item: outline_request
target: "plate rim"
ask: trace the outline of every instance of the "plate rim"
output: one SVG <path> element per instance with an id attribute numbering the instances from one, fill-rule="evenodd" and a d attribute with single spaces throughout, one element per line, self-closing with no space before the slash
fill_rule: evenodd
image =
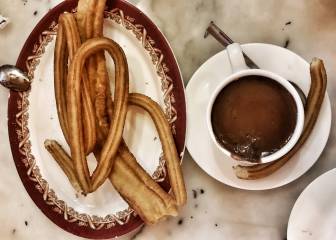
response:
<path id="1" fill-rule="evenodd" d="M 257 186 L 259 187 L 252 187 L 242 186 L 236 183 L 232 184 L 227 181 L 225 182 L 218 178 L 214 176 L 204 169 L 199 163 L 199 161 L 195 160 L 194 155 L 189 149 L 188 145 L 189 145 L 190 126 L 191 125 L 187 124 L 186 147 L 191 157 L 196 164 L 209 176 L 217 181 L 230 187 L 244 190 L 253 191 L 257 191 L 273 189 L 281 187 L 293 182 L 299 178 L 305 173 L 311 169 L 318 160 L 319 157 L 322 153 L 327 143 L 330 136 L 332 118 L 331 111 L 330 99 L 328 94 L 326 91 L 326 96 L 325 100 L 327 104 L 328 108 L 328 112 L 330 113 L 330 119 L 328 129 L 328 135 L 325 142 L 322 151 L 318 155 L 318 156 L 315 162 L 314 160 L 307 170 L 302 174 L 289 181 L 285 181 L 271 186 L 263 187 Z M 252 42 L 254 43 L 249 43 L 241 44 L 242 48 L 254 46 L 260 46 L 264 45 L 282 50 L 294 55 L 303 62 L 309 67 L 309 63 L 306 60 L 296 53 L 285 48 L 283 48 L 277 45 L 266 43 Z M 225 53 L 227 49 L 223 49 L 207 59 L 202 64 L 194 73 L 188 82 L 186 87 L 186 91 L 187 105 L 190 110 L 190 101 L 188 98 L 188 89 L 189 85 L 194 77 L 198 74 L 203 65 L 207 63 L 207 62 L 221 54 Z M 188 114 L 189 110 L 187 112 L 187 120 L 189 119 Z"/>
<path id="2" fill-rule="evenodd" d="M 334 168 L 329 170 L 328 170 L 317 177 L 308 184 L 302 191 L 296 200 L 293 206 L 289 217 L 287 229 L 287 238 L 290 238 L 289 233 L 291 222 L 294 220 L 290 220 L 293 218 L 293 213 L 296 209 L 298 206 L 300 199 L 301 201 L 305 193 L 313 187 L 315 186 L 316 182 L 322 178 L 332 174 L 335 174 L 336 176 L 336 168 Z"/>
<path id="3" fill-rule="evenodd" d="M 82 237 L 98 239 L 116 237 L 130 232 L 143 224 L 142 220 L 137 216 L 124 225 L 117 225 L 108 229 L 102 228 L 98 230 L 94 230 L 90 228 L 67 222 L 64 218 L 62 214 L 57 213 L 49 208 L 38 190 L 34 188 L 34 184 L 30 182 L 27 173 L 30 170 L 25 167 L 22 161 L 24 157 L 19 148 L 20 143 L 17 132 L 20 127 L 16 120 L 17 114 L 20 114 L 18 107 L 17 101 L 21 98 L 20 93 L 11 91 L 9 96 L 8 105 L 8 127 L 11 149 L 16 168 L 22 182 L 28 194 L 37 206 L 50 220 L 63 229 L 69 232 Z M 144 13 L 131 3 L 122 0 L 116 1 L 108 1 L 107 4 L 109 10 L 116 8 L 121 9 L 126 12 L 128 16 L 133 17 L 147 29 L 148 35 L 156 40 L 155 47 L 163 51 L 165 55 L 165 61 L 170 65 L 169 74 L 174 85 L 175 108 L 179 113 L 179 121 L 176 122 L 176 131 L 175 142 L 182 159 L 185 148 L 186 132 L 186 107 L 185 92 L 182 75 L 172 49 L 164 35 L 158 28 Z M 18 58 L 16 65 L 27 72 L 26 60 L 32 53 L 33 47 L 41 33 L 46 30 L 53 21 L 57 22 L 59 14 L 70 9 L 74 9 L 77 5 L 77 0 L 67 0 L 57 5 L 46 14 L 35 27 L 27 39 Z M 166 189 L 170 188 L 167 179 L 161 185 Z"/>

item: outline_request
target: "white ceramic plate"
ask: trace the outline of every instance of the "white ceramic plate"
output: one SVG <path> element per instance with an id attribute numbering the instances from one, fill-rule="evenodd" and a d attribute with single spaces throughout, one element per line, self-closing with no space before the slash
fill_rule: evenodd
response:
<path id="1" fill-rule="evenodd" d="M 287 235 L 288 240 L 334 240 L 336 237 L 336 186 L 335 188 L 336 180 L 336 168 L 322 175 L 313 181 L 301 194 L 297 200 L 292 210 L 289 221 Z"/>
<path id="2" fill-rule="evenodd" d="M 40 168 L 42 174 L 59 197 L 65 201 L 77 211 L 99 216 L 108 214 L 111 210 L 120 211 L 128 207 L 128 204 L 120 197 L 111 184 L 107 181 L 93 194 L 86 196 L 75 196 L 73 188 L 65 176 L 63 172 L 58 170 L 59 168 L 57 164 L 43 146 L 45 139 L 55 139 L 70 152 L 62 133 L 60 127 L 56 109 L 53 81 L 53 65 L 54 45 L 54 40 L 46 46 L 45 53 L 40 59 L 40 63 L 34 74 L 34 80 L 32 84 L 32 94 L 28 97 L 30 102 L 28 128 L 30 129 L 32 148 L 32 153 L 36 159 L 36 163 Z M 130 34 L 125 34 L 124 27 L 107 20 L 104 26 L 105 31 L 104 35 L 113 39 L 122 45 L 128 60 L 130 75 L 130 92 L 142 92 L 163 106 L 163 99 L 160 88 L 161 84 L 157 79 L 154 67 L 152 67 L 151 60 L 143 50 L 142 45 L 137 39 Z M 162 150 L 160 145 L 160 141 L 154 141 L 153 138 L 158 138 L 155 127 L 149 116 L 139 109 L 132 106 L 127 115 L 125 126 L 124 137 L 132 152 L 147 172 L 153 174 L 159 164 L 159 160 Z M 109 67 L 110 79 L 113 79 L 114 71 L 112 70 L 113 62 L 109 57 L 107 65 Z M 96 162 L 91 154 L 92 159 L 88 159 L 92 171 L 96 166 Z M 43 108 L 43 114 L 40 113 Z"/>
<path id="3" fill-rule="evenodd" d="M 243 189 L 254 190 L 261 190 L 274 188 L 282 186 L 291 182 L 298 178 L 311 168 L 318 159 L 325 146 L 329 135 L 331 123 L 331 111 L 329 98 L 326 94 L 316 125 L 311 135 L 301 150 L 282 168 L 270 176 L 256 180 L 241 180 L 236 177 L 232 168 L 237 163 L 230 158 L 223 155 L 216 147 L 212 141 L 206 125 L 206 110 L 211 94 L 221 81 L 231 74 L 230 66 L 226 51 L 224 50 L 207 60 L 193 75 L 186 88 L 187 104 L 187 148 L 193 158 L 200 167 L 211 176 L 221 182 L 230 186 Z M 296 83 L 303 91 L 307 95 L 310 85 L 310 81 L 309 64 L 303 59 L 294 53 L 286 49 L 274 45 L 257 43 L 241 45 L 244 51 L 259 67 L 276 73 L 287 79 Z"/>
<path id="4" fill-rule="evenodd" d="M 19 175 L 27 191 L 38 207 L 55 223 L 63 229 L 83 237 L 94 239 L 104 239 L 122 235 L 134 229 L 143 223 L 138 216 L 119 195 L 108 181 L 95 192 L 85 197 L 76 193 L 63 172 L 44 147 L 44 139 L 55 139 L 69 151 L 60 128 L 56 109 L 53 76 L 53 58 L 58 16 L 65 11 L 72 12 L 77 5 L 77 0 L 63 2 L 49 12 L 39 23 L 28 38 L 18 59 L 17 66 L 27 72 L 32 80 L 31 90 L 27 92 L 17 92 L 11 91 L 9 100 L 8 113 L 8 124 L 9 134 L 13 156 Z M 145 94 L 150 97 L 161 105 L 171 126 L 178 152 L 182 158 L 184 150 L 186 123 L 186 116 L 184 90 L 182 78 L 173 53 L 167 41 L 155 24 L 138 9 L 126 1 L 120 0 L 107 1 L 107 8 L 105 12 L 104 35 L 118 42 L 125 52 L 128 63 L 130 78 L 130 92 L 137 92 Z M 148 114 L 137 108 L 131 106 L 128 112 L 123 136 L 130 149 L 144 169 L 167 191 L 170 187 L 165 168 L 165 162 L 162 156 L 162 148 L 154 125 Z M 107 63 L 110 79 L 114 80 L 114 65 L 108 56 Z M 96 161 L 89 156 L 88 162 L 91 170 L 95 169 Z M 114 86 L 113 80 L 110 86 Z"/>

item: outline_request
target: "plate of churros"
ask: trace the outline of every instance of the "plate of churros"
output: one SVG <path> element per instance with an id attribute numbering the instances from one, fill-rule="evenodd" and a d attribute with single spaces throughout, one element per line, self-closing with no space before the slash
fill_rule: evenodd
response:
<path id="1" fill-rule="evenodd" d="M 31 88 L 25 92 L 10 91 L 8 114 L 8 124 L 11 147 L 16 167 L 24 186 L 34 202 L 49 219 L 65 230 L 79 236 L 94 239 L 110 238 L 123 235 L 144 224 L 154 224 L 170 216 L 177 216 L 179 208 L 186 203 L 186 193 L 181 165 L 185 144 L 186 122 L 186 111 L 183 81 L 174 55 L 167 41 L 161 32 L 147 16 L 130 3 L 120 0 L 111 1 L 101 0 L 72 0 L 63 2 L 50 11 L 38 24 L 28 38 L 17 61 L 17 66 L 25 71 L 32 82 Z"/>

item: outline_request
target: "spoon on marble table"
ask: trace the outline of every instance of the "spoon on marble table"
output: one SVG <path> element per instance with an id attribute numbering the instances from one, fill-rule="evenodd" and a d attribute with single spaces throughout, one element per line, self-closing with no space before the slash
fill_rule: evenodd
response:
<path id="1" fill-rule="evenodd" d="M 4 65 L 0 66 L 0 84 L 7 88 L 11 90 L 18 91 L 24 91 L 28 90 L 31 84 L 31 82 L 29 78 L 23 71 L 16 67 L 12 65 Z"/>
<path id="2" fill-rule="evenodd" d="M 225 47 L 235 42 L 225 33 L 212 21 L 211 21 L 208 27 L 205 32 L 204 37 L 205 39 L 209 34 L 211 35 L 220 43 Z M 300 87 L 295 83 L 291 81 L 289 81 L 296 90 L 298 93 L 300 97 L 303 104 L 304 105 L 306 105 L 306 96 Z M 260 69 L 260 67 L 251 59 L 243 52 L 243 55 L 247 66 L 253 69 Z"/>

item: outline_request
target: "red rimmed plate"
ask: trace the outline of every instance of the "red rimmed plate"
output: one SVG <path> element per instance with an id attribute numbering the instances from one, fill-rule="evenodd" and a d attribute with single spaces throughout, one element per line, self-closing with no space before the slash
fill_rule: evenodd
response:
<path id="1" fill-rule="evenodd" d="M 74 191 L 62 171 L 44 148 L 43 143 L 45 139 L 50 138 L 58 140 L 62 145 L 66 146 L 58 121 L 54 97 L 53 80 L 53 54 L 58 15 L 65 11 L 71 12 L 75 10 L 78 1 L 65 1 L 50 11 L 35 28 L 25 43 L 17 62 L 17 66 L 26 71 L 33 81 L 31 91 L 22 93 L 11 92 L 9 100 L 8 120 L 9 134 L 12 152 L 19 175 L 27 191 L 35 203 L 49 219 L 65 230 L 82 237 L 98 239 L 115 237 L 128 233 L 142 224 L 141 220 L 107 181 L 98 191 L 86 197 L 80 196 Z M 149 96 L 161 104 L 172 127 L 178 152 L 183 155 L 185 141 L 186 117 L 185 100 L 183 82 L 176 60 L 170 47 L 162 33 L 148 17 L 133 5 L 121 0 L 108 1 L 108 8 L 105 13 L 104 31 L 106 36 L 112 38 L 122 46 L 127 56 L 130 72 L 130 91 L 143 93 Z M 124 133 L 124 137 L 130 148 L 140 163 L 165 189 L 169 191 L 169 184 L 165 169 L 165 162 L 162 156 L 162 150 L 154 125 L 146 114 L 138 109 L 132 108 L 128 114 Z M 113 80 L 113 63 L 108 59 L 109 71 Z M 94 161 L 89 161 L 90 165 L 94 165 Z"/>

